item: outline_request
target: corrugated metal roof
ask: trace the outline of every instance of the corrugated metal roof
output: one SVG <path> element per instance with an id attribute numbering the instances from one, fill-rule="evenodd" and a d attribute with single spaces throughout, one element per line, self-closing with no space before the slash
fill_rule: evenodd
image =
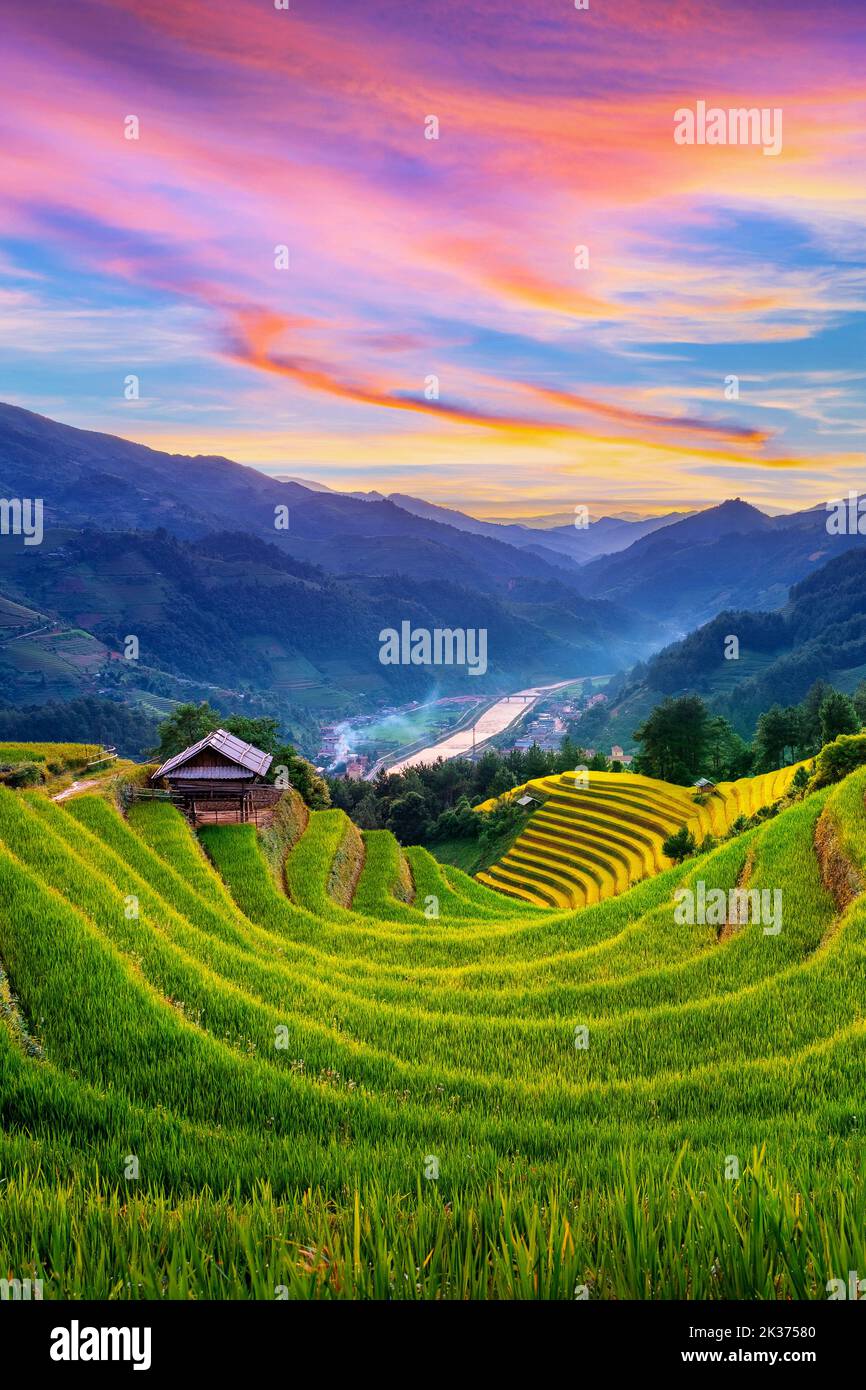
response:
<path id="1" fill-rule="evenodd" d="M 220 729 L 209 734 L 204 738 L 166 761 L 153 775 L 153 780 L 166 776 L 183 766 L 193 757 L 203 749 L 210 748 L 228 758 L 251 773 L 262 775 L 266 773 L 272 761 L 272 755 L 257 748 L 250 743 L 246 743 L 224 730 Z"/>
<path id="2" fill-rule="evenodd" d="M 248 769 L 237 766 L 231 767 L 220 765 L 197 765 L 193 767 L 181 767 L 175 770 L 170 774 L 174 780 L 241 780 L 248 779 L 251 775 Z"/>

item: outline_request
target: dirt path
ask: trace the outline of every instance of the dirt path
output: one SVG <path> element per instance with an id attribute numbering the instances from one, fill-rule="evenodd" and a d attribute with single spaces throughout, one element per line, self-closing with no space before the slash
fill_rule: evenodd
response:
<path id="1" fill-rule="evenodd" d="M 54 801 L 62 801 L 78 793 L 86 791 L 99 785 L 98 780 L 90 780 L 86 781 L 75 781 L 67 788 L 51 798 Z"/>

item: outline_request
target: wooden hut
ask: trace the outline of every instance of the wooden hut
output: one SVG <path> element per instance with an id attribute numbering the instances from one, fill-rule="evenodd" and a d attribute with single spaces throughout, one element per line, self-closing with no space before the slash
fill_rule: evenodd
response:
<path id="1" fill-rule="evenodd" d="M 152 776 L 151 783 L 166 782 L 173 802 L 194 822 L 246 821 L 258 819 L 257 809 L 271 806 L 280 794 L 278 789 L 262 785 L 271 764 L 273 756 L 219 728 L 165 762 Z"/>

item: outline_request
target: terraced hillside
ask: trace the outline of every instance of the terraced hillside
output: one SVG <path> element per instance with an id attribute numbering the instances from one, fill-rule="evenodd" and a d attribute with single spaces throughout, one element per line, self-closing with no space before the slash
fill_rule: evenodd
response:
<path id="1" fill-rule="evenodd" d="M 125 820 L 109 801 L 87 794 L 54 804 L 43 792 L 0 792 L 0 1269 L 44 1281 L 45 1298 L 420 1298 L 825 1297 L 826 1281 L 866 1267 L 866 1203 L 862 1183 L 866 984 L 866 770 L 703 856 L 580 911 L 544 911 L 504 897 L 379 831 L 360 838 L 341 814 L 293 807 L 262 835 L 251 826 L 207 827 L 199 841 L 170 804 L 139 803 Z M 773 935 L 757 920 L 723 926 L 678 922 L 674 894 L 700 886 L 783 892 L 783 928 Z"/>
<path id="2" fill-rule="evenodd" d="M 488 870 L 477 875 L 481 882 L 523 902 L 555 908 L 574 908 L 597 904 L 671 865 L 661 848 L 668 836 L 685 826 L 700 845 L 706 837 L 724 836 L 739 817 L 748 818 L 786 794 L 799 764 L 757 776 L 718 784 L 709 795 L 696 799 L 692 789 L 639 775 L 595 772 L 571 772 L 534 780 L 507 794 L 513 799 L 527 792 L 543 802 L 509 850 Z M 492 799 L 477 808 L 481 814 L 496 804 Z"/>

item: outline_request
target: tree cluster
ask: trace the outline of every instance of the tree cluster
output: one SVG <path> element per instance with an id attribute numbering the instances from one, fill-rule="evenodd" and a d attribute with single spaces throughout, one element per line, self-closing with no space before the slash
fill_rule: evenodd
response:
<path id="1" fill-rule="evenodd" d="M 362 829 L 388 828 L 404 845 L 480 835 L 487 817 L 480 817 L 471 809 L 482 801 L 498 797 L 529 780 L 568 771 L 587 763 L 584 751 L 567 736 L 558 751 L 545 751 L 535 744 L 527 750 L 513 749 L 504 754 L 487 748 L 475 763 L 467 759 L 442 760 L 394 775 L 383 770 L 374 781 L 354 781 L 344 778 L 328 779 L 332 804 L 345 810 Z"/>
<path id="2" fill-rule="evenodd" d="M 298 754 L 293 745 L 281 741 L 279 721 L 272 717 L 250 717 L 238 714 L 222 715 L 205 702 L 200 704 L 180 704 L 159 726 L 159 744 L 152 752 L 153 758 L 161 763 L 220 728 L 272 755 L 272 760 L 266 780 L 279 785 L 281 777 L 299 793 L 307 805 L 316 810 L 331 805 L 327 783 L 309 762 Z"/>

